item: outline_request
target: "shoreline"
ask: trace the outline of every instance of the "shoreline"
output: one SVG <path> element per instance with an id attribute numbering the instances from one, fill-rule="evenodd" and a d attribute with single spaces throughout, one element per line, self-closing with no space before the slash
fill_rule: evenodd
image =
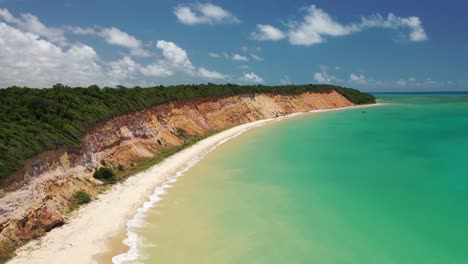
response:
<path id="1" fill-rule="evenodd" d="M 123 233 L 127 233 L 126 238 L 131 232 L 132 223 L 136 224 L 144 215 L 145 211 L 153 206 L 156 202 L 160 200 L 159 195 L 163 193 L 166 188 L 171 188 L 170 183 L 174 181 L 210 152 L 220 145 L 242 134 L 250 129 L 270 123 L 306 114 L 377 106 L 384 105 L 381 103 L 371 104 L 301 112 L 279 117 L 255 121 L 230 128 L 200 141 L 192 146 L 173 155 L 144 171 L 129 177 L 122 183 L 118 183 L 105 193 L 99 195 L 97 199 L 77 210 L 64 226 L 52 230 L 46 235 L 38 240 L 28 243 L 17 251 L 17 256 L 7 262 L 11 264 L 20 263 L 103 263 L 102 255 L 106 252 L 106 257 L 121 254 L 124 246 L 120 240 L 122 247 L 117 248 L 109 248 L 110 242 L 115 241 L 116 236 L 121 238 Z M 134 254 L 128 257 L 134 257 L 137 252 L 131 252 L 133 243 L 127 253 L 121 256 Z"/>

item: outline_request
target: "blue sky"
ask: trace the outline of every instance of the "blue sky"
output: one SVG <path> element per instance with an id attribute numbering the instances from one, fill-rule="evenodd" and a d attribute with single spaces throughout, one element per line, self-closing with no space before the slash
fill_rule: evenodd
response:
<path id="1" fill-rule="evenodd" d="M 0 0 L 0 87 L 15 85 L 38 87 L 47 87 L 59 82 L 75 86 L 87 86 L 91 84 L 114 86 L 119 84 L 147 86 L 163 84 L 196 83 L 228 83 L 276 85 L 280 84 L 329 83 L 371 91 L 401 91 L 468 90 L 468 21 L 466 1 L 329 1 L 270 1 L 174 1 L 170 0 L 148 1 L 56 1 Z"/>

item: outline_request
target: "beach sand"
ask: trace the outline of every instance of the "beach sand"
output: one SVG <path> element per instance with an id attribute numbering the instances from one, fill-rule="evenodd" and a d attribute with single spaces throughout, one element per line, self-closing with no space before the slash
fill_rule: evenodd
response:
<path id="1" fill-rule="evenodd" d="M 43 264 L 65 263 L 69 264 L 80 263 L 111 263 L 111 256 L 123 253 L 128 249 L 121 241 L 126 237 L 126 223 L 135 216 L 138 208 L 142 206 L 154 192 L 157 187 L 176 174 L 196 158 L 200 159 L 205 154 L 226 141 L 241 134 L 249 129 L 271 122 L 278 121 L 304 113 L 297 113 L 287 116 L 257 121 L 241 125 L 228 129 L 203 140 L 192 146 L 170 157 L 145 171 L 130 177 L 122 183 L 117 184 L 108 191 L 89 204 L 81 207 L 67 222 L 64 226 L 52 230 L 43 237 L 27 244 L 17 251 L 17 256 L 8 262 L 9 264 L 26 263 L 30 264 L 34 263 Z M 317 112 L 341 110 L 346 108 L 334 108 L 336 109 L 319 110 L 310 112 Z M 376 106 L 380 104 L 346 107 L 350 108 Z"/>

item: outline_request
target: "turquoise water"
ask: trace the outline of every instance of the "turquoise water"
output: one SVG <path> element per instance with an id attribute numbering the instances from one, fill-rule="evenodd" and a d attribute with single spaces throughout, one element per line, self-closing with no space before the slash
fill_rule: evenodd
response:
<path id="1" fill-rule="evenodd" d="M 427 264 L 468 263 L 468 94 L 428 94 L 414 95 L 379 94 L 379 101 L 388 105 L 369 108 L 311 114 L 254 129 L 216 149 L 179 179 L 157 205 L 148 211 L 145 224 L 136 230 L 142 240 L 139 260 L 148 263 L 331 263 L 382 264 L 390 263 Z"/>

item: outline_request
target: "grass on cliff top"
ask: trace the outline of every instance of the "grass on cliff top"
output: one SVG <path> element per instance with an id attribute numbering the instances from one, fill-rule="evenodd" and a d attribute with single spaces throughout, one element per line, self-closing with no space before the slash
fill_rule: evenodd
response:
<path id="1" fill-rule="evenodd" d="M 85 88 L 78 87 L 74 88 L 58 84 L 49 89 L 33 89 L 25 87 L 11 87 L 4 89 L 0 89 L 0 189 L 16 181 L 22 180 L 22 173 L 11 174 L 24 166 L 24 161 L 46 150 L 63 149 L 78 149 L 83 135 L 91 126 L 120 115 L 137 111 L 161 104 L 199 98 L 261 93 L 288 94 L 299 94 L 305 92 L 312 92 L 317 93 L 335 90 L 351 101 L 357 104 L 373 103 L 376 99 L 371 95 L 352 89 L 329 85 L 311 85 L 265 86 L 260 85 L 248 86 L 243 86 L 231 84 L 218 85 L 212 84 L 161 86 L 146 88 L 128 88 L 121 86 L 114 88 L 100 88 L 95 85 Z"/>

